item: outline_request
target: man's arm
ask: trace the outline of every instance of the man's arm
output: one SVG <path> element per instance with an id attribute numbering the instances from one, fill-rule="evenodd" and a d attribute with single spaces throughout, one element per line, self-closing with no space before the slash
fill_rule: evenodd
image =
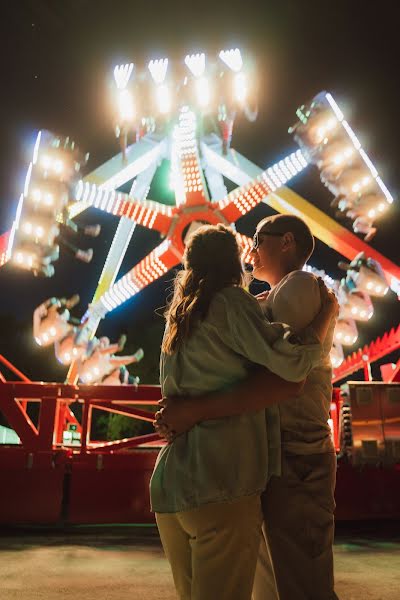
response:
<path id="1" fill-rule="evenodd" d="M 287 381 L 261 367 L 254 370 L 251 376 L 234 386 L 223 391 L 213 392 L 201 397 L 165 398 L 158 403 L 163 407 L 157 414 L 154 424 L 157 431 L 166 439 L 170 439 L 190 429 L 199 422 L 206 420 L 238 415 L 250 412 L 255 412 L 289 399 L 301 392 L 304 382 L 296 383 Z"/>

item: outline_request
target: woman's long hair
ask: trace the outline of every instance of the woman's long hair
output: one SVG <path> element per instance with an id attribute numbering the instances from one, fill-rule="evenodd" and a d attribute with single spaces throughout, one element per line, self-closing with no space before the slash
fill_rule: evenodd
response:
<path id="1" fill-rule="evenodd" d="M 229 228 L 223 225 L 206 225 L 198 228 L 189 239 L 184 256 L 184 269 L 177 273 L 174 282 L 174 290 L 172 299 L 168 305 L 165 313 L 166 321 L 166 331 L 162 345 L 162 351 L 167 354 L 175 352 L 183 341 L 190 336 L 197 318 L 202 319 L 206 317 L 212 298 L 220 290 L 228 286 L 245 284 L 245 276 L 240 257 L 241 251 L 234 232 Z"/>

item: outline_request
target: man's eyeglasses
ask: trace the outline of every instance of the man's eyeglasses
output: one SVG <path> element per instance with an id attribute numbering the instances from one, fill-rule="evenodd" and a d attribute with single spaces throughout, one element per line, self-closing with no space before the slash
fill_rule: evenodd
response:
<path id="1" fill-rule="evenodd" d="M 261 236 L 277 236 L 281 237 L 286 234 L 280 232 L 264 231 L 259 231 L 261 232 L 256 232 L 253 237 L 253 241 L 252 250 L 256 250 L 259 246 L 262 240 L 261 241 Z"/>

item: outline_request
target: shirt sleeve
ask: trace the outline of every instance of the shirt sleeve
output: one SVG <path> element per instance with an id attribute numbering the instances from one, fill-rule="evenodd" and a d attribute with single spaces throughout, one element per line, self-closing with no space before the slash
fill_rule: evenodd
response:
<path id="1" fill-rule="evenodd" d="M 272 304 L 269 307 L 272 312 L 274 322 L 275 321 L 287 323 L 296 333 L 308 327 L 320 310 L 321 304 L 319 287 L 317 279 L 311 274 L 303 271 L 297 271 L 290 275 L 286 281 L 279 287 L 274 296 Z"/>
<path id="2" fill-rule="evenodd" d="M 227 344 L 236 352 L 254 363 L 259 364 L 285 379 L 294 382 L 303 380 L 314 366 L 320 361 L 321 347 L 317 337 L 312 341 L 315 343 L 301 344 L 288 326 L 282 323 L 269 323 L 263 315 L 257 301 L 249 294 L 237 287 L 235 293 L 231 293 L 230 298 L 225 298 L 226 326 L 219 329 L 219 334 Z"/>

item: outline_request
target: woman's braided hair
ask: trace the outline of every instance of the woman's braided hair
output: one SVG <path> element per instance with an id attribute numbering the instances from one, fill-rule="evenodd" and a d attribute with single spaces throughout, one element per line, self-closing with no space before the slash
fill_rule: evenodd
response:
<path id="1" fill-rule="evenodd" d="M 162 346 L 162 351 L 167 354 L 175 352 L 183 341 L 192 333 L 194 323 L 198 319 L 202 320 L 206 317 L 212 299 L 216 293 L 225 287 L 245 284 L 245 276 L 240 257 L 241 250 L 234 232 L 228 227 L 221 224 L 200 226 L 191 236 L 186 247 L 184 258 L 184 269 L 177 273 L 174 282 L 174 290 L 172 299 L 168 305 L 165 313 L 166 321 L 166 331 Z"/>

